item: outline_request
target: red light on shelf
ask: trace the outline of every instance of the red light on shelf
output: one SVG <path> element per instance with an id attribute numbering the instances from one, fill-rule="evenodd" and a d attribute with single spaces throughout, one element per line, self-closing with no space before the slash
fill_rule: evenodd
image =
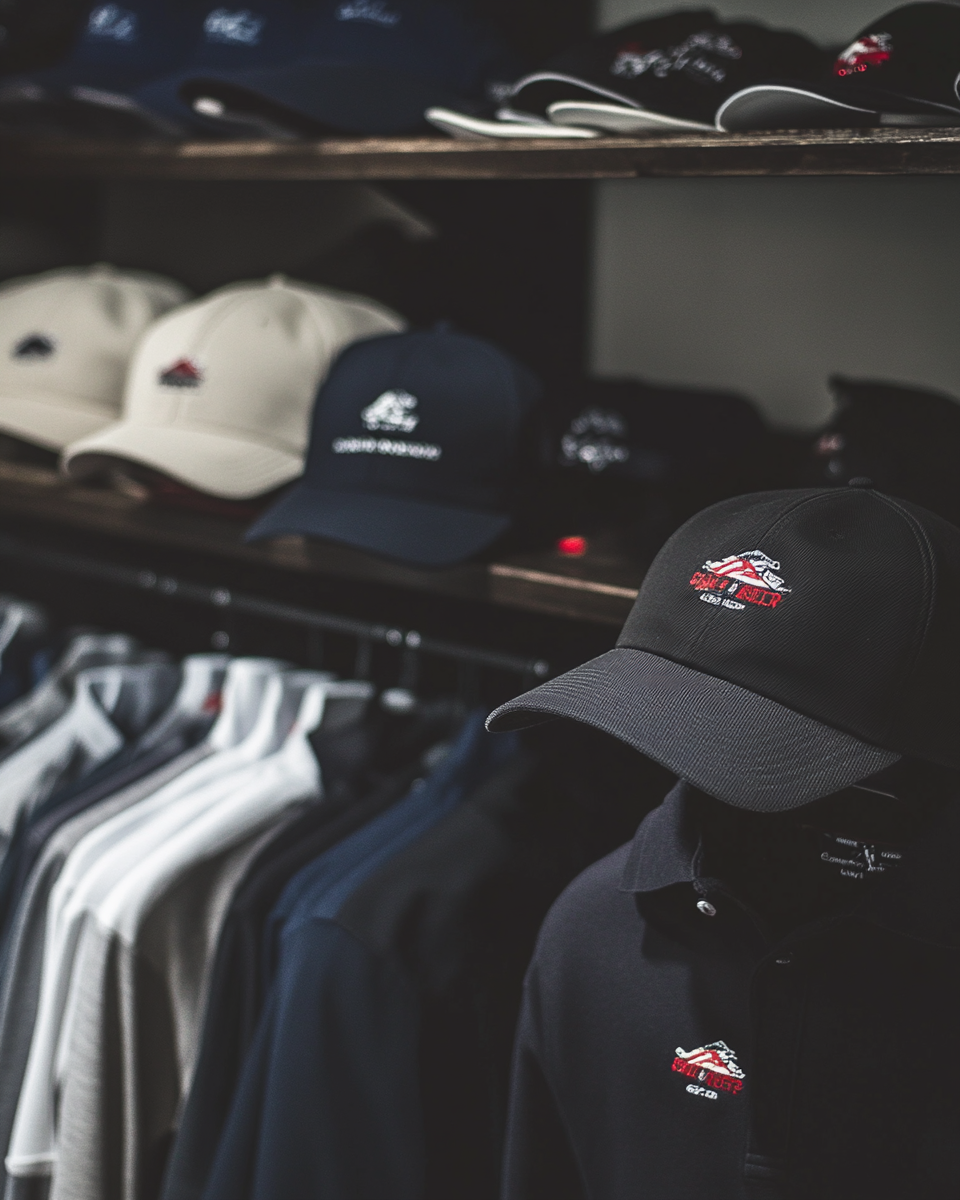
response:
<path id="1" fill-rule="evenodd" d="M 560 538 L 557 542 L 556 548 L 558 553 L 562 556 L 567 557 L 581 557 L 585 555 L 588 549 L 588 543 L 586 538 L 579 536 L 570 536 Z"/>

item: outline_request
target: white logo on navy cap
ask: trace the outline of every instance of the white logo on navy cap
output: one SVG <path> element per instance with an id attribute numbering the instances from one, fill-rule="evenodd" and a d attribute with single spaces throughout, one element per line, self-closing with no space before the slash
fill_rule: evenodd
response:
<path id="1" fill-rule="evenodd" d="M 360 413 L 365 428 L 371 431 L 382 431 L 412 433 L 418 425 L 420 418 L 413 410 L 418 406 L 418 399 L 404 390 L 391 390 L 384 393 Z"/>
<path id="2" fill-rule="evenodd" d="M 401 20 L 401 15 L 388 9 L 384 0 L 346 0 L 336 9 L 336 19 L 340 21 L 358 21 L 372 23 L 391 28 L 399 24 Z"/>
<path id="3" fill-rule="evenodd" d="M 238 44 L 246 46 L 257 46 L 267 19 L 247 9 L 234 11 L 223 8 L 217 8 L 210 12 L 204 21 L 204 31 L 208 41 L 224 44 Z"/>
<path id="4" fill-rule="evenodd" d="M 87 26 L 87 35 L 92 38 L 128 43 L 135 41 L 138 33 L 138 18 L 136 13 L 114 4 L 106 4 L 96 8 L 90 13 Z"/>

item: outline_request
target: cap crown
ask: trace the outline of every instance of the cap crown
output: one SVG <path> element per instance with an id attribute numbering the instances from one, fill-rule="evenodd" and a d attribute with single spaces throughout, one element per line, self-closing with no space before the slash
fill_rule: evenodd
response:
<path id="1" fill-rule="evenodd" d="M 79 38 L 65 66 L 82 83 L 112 83 L 116 86 L 127 86 L 174 69 L 182 62 L 198 6 L 189 0 L 118 0 L 118 2 L 98 3 L 90 7 Z"/>
<path id="2" fill-rule="evenodd" d="M 313 398 L 333 359 L 348 342 L 403 328 L 403 319 L 374 302 L 277 279 L 265 285 L 253 283 L 229 286 L 168 316 L 153 327 L 140 345 L 129 375 L 124 422 L 148 426 L 200 430 L 254 442 L 300 456 L 305 448 Z"/>
<path id="3" fill-rule="evenodd" d="M 137 340 L 156 318 L 187 298 L 186 290 L 174 282 L 156 277 L 99 266 L 87 269 L 56 270 L 30 279 L 14 280 L 0 287 L 0 413 L 3 398 L 47 400 L 100 412 L 106 422 L 119 416 L 126 373 Z"/>
<path id="4" fill-rule="evenodd" d="M 467 19 L 458 7 L 430 0 L 324 0 L 316 8 L 301 55 L 335 62 L 372 64 L 431 78 L 466 93 L 474 93 L 492 74 L 509 81 L 516 76 L 517 65 L 486 29 Z"/>
<path id="5" fill-rule="evenodd" d="M 955 611 L 960 581 L 960 530 L 925 510 L 864 488 L 762 493 L 720 503 L 693 517 L 667 542 L 652 565 L 617 645 L 645 650 L 734 683 L 882 748 L 960 768 L 960 694 L 954 683 L 960 663 L 960 624 Z"/>
<path id="6" fill-rule="evenodd" d="M 320 488 L 408 498 L 486 511 L 500 509 L 516 479 L 517 459 L 524 418 L 540 389 L 532 375 L 493 345 L 474 337 L 443 331 L 384 337 L 351 348 L 343 355 L 317 399 L 306 475 L 308 483 Z"/>
<path id="7" fill-rule="evenodd" d="M 837 82 L 890 90 L 917 99 L 937 102 L 955 107 L 958 99 L 957 85 L 960 74 L 960 6 L 952 3 L 917 3 L 901 7 L 872 23 L 834 61 L 832 72 Z"/>

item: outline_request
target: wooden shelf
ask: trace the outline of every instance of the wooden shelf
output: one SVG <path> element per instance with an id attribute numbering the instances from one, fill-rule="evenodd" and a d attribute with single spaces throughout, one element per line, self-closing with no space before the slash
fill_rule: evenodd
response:
<path id="1" fill-rule="evenodd" d="M 150 568 L 150 547 L 162 547 L 198 553 L 209 557 L 317 577 L 384 585 L 456 600 L 470 601 L 610 626 L 620 626 L 630 610 L 644 573 L 640 565 L 603 553 L 567 561 L 549 551 L 519 555 L 492 563 L 473 563 L 441 570 L 423 570 L 395 563 L 336 544 L 291 537 L 253 546 L 242 541 L 247 523 L 140 503 L 114 491 L 63 484 L 54 473 L 0 463 L 0 523 L 15 535 L 22 520 L 97 534 L 142 546 L 142 567 Z"/>
<path id="2" fill-rule="evenodd" d="M 587 179 L 653 177 L 772 176 L 960 175 L 960 128 L 829 130 L 749 134 L 674 134 L 643 138 L 602 138 L 591 141 L 539 141 L 457 140 L 443 137 L 335 139 L 283 142 L 12 140 L 0 140 L 0 172 L 8 177 L 104 180 L 160 179 L 240 181 L 251 180 Z"/>

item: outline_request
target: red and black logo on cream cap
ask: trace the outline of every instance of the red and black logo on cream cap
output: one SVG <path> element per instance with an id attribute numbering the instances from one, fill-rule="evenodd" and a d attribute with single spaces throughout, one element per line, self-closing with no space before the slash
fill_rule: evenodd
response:
<path id="1" fill-rule="evenodd" d="M 177 388 L 197 388 L 202 384 L 204 376 L 202 369 L 195 360 L 188 358 L 181 358 L 159 373 L 159 382 L 162 386 Z"/>

